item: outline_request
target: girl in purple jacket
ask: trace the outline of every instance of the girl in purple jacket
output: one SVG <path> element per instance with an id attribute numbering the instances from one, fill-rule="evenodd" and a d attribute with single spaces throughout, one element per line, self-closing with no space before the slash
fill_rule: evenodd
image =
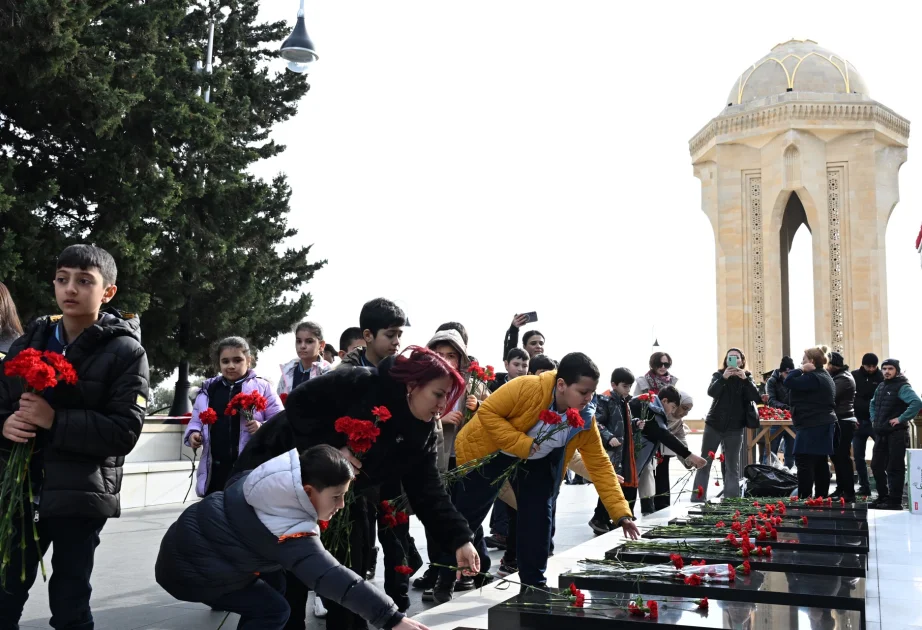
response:
<path id="1" fill-rule="evenodd" d="M 240 337 L 228 337 L 218 343 L 216 353 L 221 374 L 204 381 L 195 400 L 192 416 L 184 436 L 184 443 L 193 448 L 203 447 L 201 461 L 197 470 L 196 494 L 201 497 L 223 490 L 238 455 L 261 425 L 283 410 L 283 405 L 268 381 L 256 375 L 250 367 L 251 361 L 250 349 L 246 340 Z M 265 411 L 255 413 L 252 421 L 247 421 L 242 414 L 232 415 L 225 414 L 226 407 L 234 396 L 241 393 L 248 394 L 255 391 L 262 395 L 267 403 Z M 202 421 L 201 414 L 210 407 L 215 413 L 218 419 L 212 424 Z"/>

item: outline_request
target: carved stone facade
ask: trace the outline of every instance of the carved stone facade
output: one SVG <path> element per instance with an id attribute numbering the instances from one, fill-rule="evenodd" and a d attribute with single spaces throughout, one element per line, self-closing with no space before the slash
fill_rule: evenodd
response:
<path id="1" fill-rule="evenodd" d="M 702 183 L 702 206 L 713 226 L 716 243 L 719 360 L 730 346 L 742 347 L 749 357 L 749 369 L 758 376 L 776 367 L 784 353 L 799 361 L 803 348 L 790 348 L 789 318 L 805 315 L 787 313 L 789 302 L 787 294 L 788 277 L 801 271 L 788 266 L 787 258 L 796 227 L 805 222 L 813 235 L 814 321 L 816 341 L 844 353 L 847 360 L 856 365 L 865 351 L 888 355 L 885 236 L 889 217 L 898 200 L 898 171 L 907 156 L 909 121 L 868 97 L 866 84 L 852 64 L 809 41 L 792 41 L 781 44 L 740 76 L 730 93 L 730 104 L 689 142 L 695 173 Z"/>

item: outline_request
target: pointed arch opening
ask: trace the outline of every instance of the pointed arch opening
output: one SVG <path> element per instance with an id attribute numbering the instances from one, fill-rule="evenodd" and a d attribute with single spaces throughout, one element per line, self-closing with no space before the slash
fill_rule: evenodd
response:
<path id="1" fill-rule="evenodd" d="M 791 356 L 797 361 L 800 357 L 792 356 L 792 340 L 796 348 L 805 347 L 813 343 L 815 334 L 813 314 L 815 310 L 813 280 L 813 256 L 812 233 L 803 204 L 796 192 L 792 192 L 786 204 L 780 231 L 780 263 L 782 310 L 782 347 L 784 355 Z"/>

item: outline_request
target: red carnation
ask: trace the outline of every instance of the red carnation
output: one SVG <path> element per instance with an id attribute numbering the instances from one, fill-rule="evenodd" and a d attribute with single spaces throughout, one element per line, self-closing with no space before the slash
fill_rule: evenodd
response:
<path id="1" fill-rule="evenodd" d="M 719 480 L 715 480 L 715 484 L 714 485 L 718 487 L 720 486 Z"/>
<path id="2" fill-rule="evenodd" d="M 699 600 L 696 600 L 695 602 L 700 610 L 708 610 L 708 600 L 707 598 L 703 598 Z"/>
<path id="3" fill-rule="evenodd" d="M 715 457 L 715 453 L 714 451 L 709 451 L 708 456 L 708 457 L 713 460 Z"/>
<path id="4" fill-rule="evenodd" d="M 204 425 L 211 425 L 215 424 L 218 418 L 216 411 L 209 407 L 199 413 L 199 418 L 200 422 Z"/>
<path id="5" fill-rule="evenodd" d="M 318 523 L 319 526 L 321 531 L 322 532 L 326 531 L 329 526 L 329 521 L 320 520 Z"/>
<path id="6" fill-rule="evenodd" d="M 704 495 L 704 491 L 703 486 L 699 485 L 697 489 L 696 494 L 697 498 L 702 498 Z"/>
<path id="7" fill-rule="evenodd" d="M 696 574 L 692 574 L 684 579 L 686 585 L 696 586 L 700 585 L 702 581 L 700 576 Z"/>
<path id="8" fill-rule="evenodd" d="M 645 614 L 644 610 L 638 606 L 635 602 L 631 601 L 628 605 L 628 611 L 630 615 L 634 616 L 643 617 Z"/>
<path id="9" fill-rule="evenodd" d="M 279 396 L 283 406 L 286 404 L 289 394 L 285 393 L 283 393 L 279 395 Z"/>
<path id="10" fill-rule="evenodd" d="M 583 608 L 585 603 L 585 595 L 580 591 L 576 596 L 575 603 L 574 601 L 574 606 L 578 608 Z"/>
<path id="11" fill-rule="evenodd" d="M 735 581 L 736 575 L 736 571 L 735 567 L 731 564 L 727 564 L 728 570 L 728 578 L 730 582 L 731 582 Z"/>
<path id="12" fill-rule="evenodd" d="M 397 517 L 393 514 L 384 514 L 381 520 L 383 525 L 388 528 L 394 528 L 397 524 Z"/>
<path id="13" fill-rule="evenodd" d="M 743 562 L 742 567 L 743 571 L 741 572 L 745 575 L 749 575 L 751 572 L 751 567 L 750 562 L 747 560 Z"/>
<path id="14" fill-rule="evenodd" d="M 483 380 L 488 381 L 495 381 L 496 377 L 495 374 L 495 370 L 493 366 L 487 365 L 484 371 Z"/>
<path id="15" fill-rule="evenodd" d="M 692 561 L 691 564 L 693 566 L 705 566 L 706 564 L 706 560 L 702 559 L 698 561 Z"/>
<path id="16" fill-rule="evenodd" d="M 384 513 L 388 514 L 393 513 L 394 509 L 391 504 L 387 501 L 383 501 L 379 504 L 381 509 Z"/>
<path id="17" fill-rule="evenodd" d="M 648 601 L 646 606 L 649 608 L 650 620 L 658 620 L 658 603 L 655 601 Z"/>
<path id="18" fill-rule="evenodd" d="M 808 517 L 806 516 L 802 516 L 801 519 L 801 521 L 803 525 L 807 525 L 808 523 Z"/>
<path id="19" fill-rule="evenodd" d="M 402 565 L 394 567 L 395 572 L 400 574 L 409 576 L 413 574 L 414 570 L 410 567 L 405 565 Z"/>
<path id="20" fill-rule="evenodd" d="M 720 456 L 719 455 L 719 460 L 721 463 L 725 462 L 725 456 L 722 452 Z"/>
<path id="21" fill-rule="evenodd" d="M 841 506 L 845 507 L 846 502 L 844 497 L 840 497 L 839 501 Z"/>
<path id="22" fill-rule="evenodd" d="M 70 385 L 76 384 L 78 379 L 76 371 L 68 360 L 62 354 L 50 351 L 45 351 L 42 355 L 43 360 L 51 365 L 57 373 L 57 379 Z"/>
<path id="23" fill-rule="evenodd" d="M 725 522 L 721 520 L 716 523 L 716 527 L 719 528 L 724 528 L 726 527 Z"/>
<path id="24" fill-rule="evenodd" d="M 385 422 L 393 417 L 391 413 L 385 406 L 377 406 L 372 408 L 371 412 L 373 416 L 375 416 L 378 422 Z"/>
<path id="25" fill-rule="evenodd" d="M 406 524 L 409 522 L 408 513 L 401 511 L 395 513 L 396 523 L 400 525 Z"/>
<path id="26" fill-rule="evenodd" d="M 549 425 L 554 425 L 558 424 L 562 422 L 562 417 L 558 414 L 548 409 L 545 409 L 539 413 L 539 421 Z"/>
<path id="27" fill-rule="evenodd" d="M 670 555 L 670 559 L 676 569 L 681 569 L 684 567 L 684 563 L 683 558 L 678 554 L 674 553 Z"/>
<path id="28" fill-rule="evenodd" d="M 575 583 L 571 582 L 569 586 L 569 590 L 572 595 L 575 596 L 580 592 L 575 585 Z"/>
<path id="29" fill-rule="evenodd" d="M 566 416 L 568 424 L 572 428 L 580 429 L 584 428 L 585 424 L 583 419 L 577 410 L 572 408 L 568 408 L 566 412 Z"/>

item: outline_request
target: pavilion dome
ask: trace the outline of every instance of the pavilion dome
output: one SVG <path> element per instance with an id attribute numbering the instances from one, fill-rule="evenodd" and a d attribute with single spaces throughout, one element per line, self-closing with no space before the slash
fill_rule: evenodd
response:
<path id="1" fill-rule="evenodd" d="M 853 65 L 844 58 L 819 46 L 812 40 L 792 40 L 777 45 L 765 56 L 741 73 L 734 84 L 725 102 L 729 105 L 738 105 L 788 92 L 802 92 L 832 94 L 854 93 L 868 95 L 867 85 Z"/>

